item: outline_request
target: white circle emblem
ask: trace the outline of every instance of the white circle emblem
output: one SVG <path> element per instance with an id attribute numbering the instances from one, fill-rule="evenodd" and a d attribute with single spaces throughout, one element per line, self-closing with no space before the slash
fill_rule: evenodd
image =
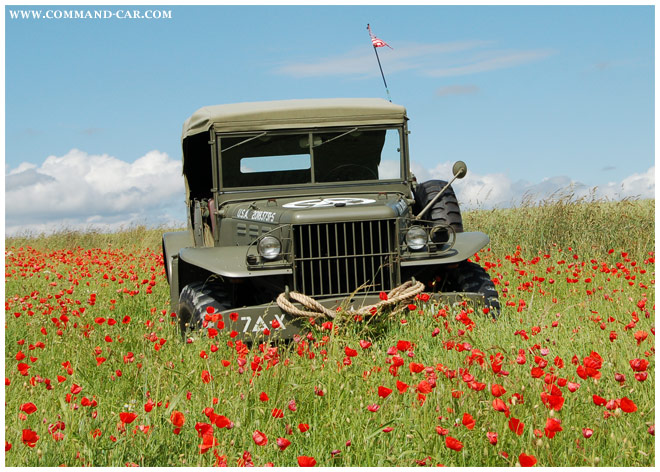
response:
<path id="1" fill-rule="evenodd" d="M 359 205 L 366 204 L 375 203 L 375 200 L 363 198 L 354 198 L 332 197 L 334 198 L 314 199 L 293 202 L 283 205 L 284 208 L 306 209 L 309 208 L 325 208 L 334 206 L 338 204 L 341 206 Z"/>

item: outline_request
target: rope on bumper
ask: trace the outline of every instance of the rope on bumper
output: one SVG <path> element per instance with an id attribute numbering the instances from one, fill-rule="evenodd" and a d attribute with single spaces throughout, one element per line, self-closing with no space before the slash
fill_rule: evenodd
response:
<path id="1" fill-rule="evenodd" d="M 313 298 L 295 291 L 291 291 L 288 296 L 301 304 L 310 311 L 299 309 L 288 300 L 284 292 L 279 295 L 276 301 L 279 307 L 284 311 L 292 315 L 315 318 L 320 317 L 327 317 L 331 319 L 335 318 L 336 312 L 326 308 Z M 347 312 L 350 315 L 365 315 L 377 310 L 398 304 L 398 303 L 411 301 L 413 299 L 424 290 L 424 284 L 418 281 L 416 282 L 408 281 L 394 288 L 387 294 L 387 298 L 378 302 L 378 303 L 363 307 L 357 310 L 351 310 Z"/>

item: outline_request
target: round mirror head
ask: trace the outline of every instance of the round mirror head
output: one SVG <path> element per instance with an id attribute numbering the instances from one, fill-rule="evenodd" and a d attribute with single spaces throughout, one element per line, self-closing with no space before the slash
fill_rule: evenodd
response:
<path id="1" fill-rule="evenodd" d="M 452 171 L 455 177 L 460 179 L 464 177 L 466 177 L 465 176 L 467 172 L 467 168 L 466 164 L 462 161 L 457 161 L 453 166 Z"/>

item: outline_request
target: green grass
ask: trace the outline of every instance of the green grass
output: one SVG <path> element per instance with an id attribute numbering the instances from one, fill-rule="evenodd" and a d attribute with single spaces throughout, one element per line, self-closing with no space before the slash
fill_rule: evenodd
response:
<path id="1" fill-rule="evenodd" d="M 440 307 L 422 303 L 398 316 L 381 313 L 367 323 L 340 318 L 331 331 L 308 325 L 311 340 L 278 345 L 276 353 L 254 347 L 244 356 L 247 362 L 240 370 L 237 350 L 227 345 L 227 332 L 214 339 L 202 337 L 190 344 L 181 342 L 169 305 L 169 289 L 163 273 L 159 230 L 136 228 L 117 234 L 71 233 L 6 240 L 5 399 L 5 436 L 11 447 L 4 457 L 7 466 L 122 466 L 130 462 L 143 466 L 208 466 L 217 462 L 213 451 L 200 454 L 196 423 L 211 423 L 203 410 L 210 407 L 235 423 L 232 429 L 213 428 L 216 453 L 234 467 L 247 451 L 255 465 L 295 466 L 299 456 L 313 456 L 319 466 L 416 466 L 418 461 L 449 466 L 514 466 L 521 453 L 535 456 L 538 466 L 654 466 L 654 437 L 647 432 L 654 423 L 654 201 L 578 202 L 568 200 L 507 210 L 466 212 L 465 229 L 485 231 L 491 238 L 491 245 L 477 255 L 496 282 L 504 309 L 496 322 L 478 313 L 466 313 L 474 323 L 468 326 L 456 319 L 460 306 L 439 315 Z M 540 399 L 550 368 L 557 377 L 581 384 L 576 392 L 560 386 L 565 402 L 559 411 L 550 411 Z M 493 410 L 492 384 L 503 385 L 510 414 L 526 425 L 520 437 L 510 430 L 504 413 Z M 599 379 L 578 377 L 574 357 L 580 365 L 593 350 L 603 358 Z M 415 388 L 430 374 L 410 371 L 411 362 L 431 367 L 436 384 L 421 403 Z M 402 339 L 413 343 L 412 351 L 398 352 L 404 363 L 394 376 L 389 372 L 392 356 L 385 353 Z M 594 405 L 593 394 L 609 400 L 631 399 L 638 409 L 634 412 Z M 637 381 L 629 362 L 634 359 L 648 360 L 647 380 Z M 548 418 L 560 419 L 563 430 L 550 439 L 543 434 Z M 437 426 L 464 444 L 460 452 L 448 448 Z M 169 419 L 174 410 L 185 414 L 185 423 L 177 436 Z M 501 353 L 506 377 L 493 373 L 490 357 Z M 464 368 L 486 387 L 478 392 L 461 378 Z M 549 361 L 540 379 L 531 376 L 536 357 Z M 23 429 L 35 431 L 39 438 L 34 448 L 22 443 Z M 121 432 L 119 413 L 136 412 L 138 417 Z M 47 429 L 60 420 L 66 425 L 58 442 Z M 268 437 L 267 445 L 257 446 L 252 436 L 257 429 Z M 21 417 L 21 404 L 34 403 L 38 411 Z M 461 424 L 465 413 L 475 418 L 474 430 Z M 276 445 L 278 436 L 292 441 L 283 452 Z M 386 399 L 378 396 L 379 385 L 394 390 Z M 396 380 L 410 385 L 405 394 L 397 392 Z M 346 346 L 358 352 L 346 366 Z M 498 433 L 497 445 L 490 445 L 486 432 Z M 520 348 L 526 352 L 526 364 L 516 363 Z M 18 370 L 19 361 L 31 367 L 24 377 Z M 113 325 L 95 323 L 98 317 L 118 321 Z M 208 384 L 201 381 L 204 369 L 214 377 Z M 143 408 L 149 397 L 157 404 L 148 412 Z M 83 397 L 97 401 L 97 406 L 82 406 Z M 273 418 L 273 408 L 284 410 L 284 418 Z M 360 347 L 360 339 L 373 342 L 367 350 Z M 614 379 L 617 372 L 626 375 L 622 385 Z M 83 387 L 79 394 L 70 394 L 73 384 Z M 583 437 L 583 427 L 594 431 L 590 438 Z M 72 366 L 72 375 L 61 365 L 68 360 Z M 634 334 L 639 332 L 648 336 L 638 343 Z M 456 346 L 466 343 L 472 349 L 459 351 Z M 305 433 L 297 428 L 302 422 L 310 426 Z M 627 329 L 635 312 L 639 322 Z M 561 369 L 554 364 L 556 357 L 564 361 Z M 513 405 L 514 393 L 524 398 Z M 296 411 L 286 408 L 295 399 Z M 123 359 L 131 351 L 133 362 Z M 27 357 L 17 361 L 19 350 Z M 366 407 L 380 405 L 374 413 Z"/>

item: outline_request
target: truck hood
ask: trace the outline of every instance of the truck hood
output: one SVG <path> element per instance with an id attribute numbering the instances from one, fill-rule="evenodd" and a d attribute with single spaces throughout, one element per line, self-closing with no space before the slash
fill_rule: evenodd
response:
<path id="1" fill-rule="evenodd" d="M 227 204 L 224 208 L 224 214 L 235 219 L 268 224 L 300 224 L 341 221 L 391 219 L 407 214 L 409 206 L 401 195 L 393 193 L 386 194 L 382 193 L 365 194 L 359 193 L 354 195 L 329 195 L 305 196 L 282 198 Z"/>

